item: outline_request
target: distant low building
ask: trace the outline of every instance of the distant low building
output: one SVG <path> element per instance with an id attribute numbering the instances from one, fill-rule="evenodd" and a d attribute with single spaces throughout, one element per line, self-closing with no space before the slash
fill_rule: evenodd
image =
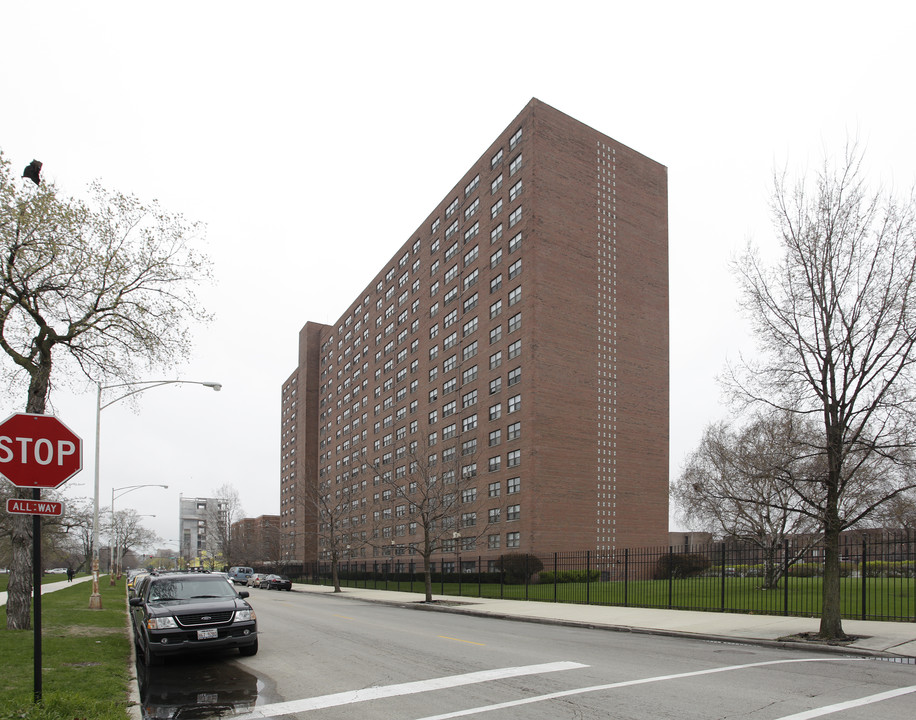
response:
<path id="1" fill-rule="evenodd" d="M 283 561 L 280 538 L 280 515 L 262 515 L 255 518 L 244 518 L 232 524 L 231 528 L 232 548 L 232 564 L 256 565 L 277 564 Z"/>

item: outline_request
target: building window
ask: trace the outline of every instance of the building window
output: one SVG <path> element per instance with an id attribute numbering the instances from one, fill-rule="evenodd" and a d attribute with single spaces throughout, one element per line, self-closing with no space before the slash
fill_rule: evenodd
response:
<path id="1" fill-rule="evenodd" d="M 488 410 L 489 416 L 489 420 L 492 421 L 501 418 L 501 403 L 497 403 L 497 404 L 490 406 Z"/>
<path id="2" fill-rule="evenodd" d="M 464 362 L 477 355 L 478 350 L 478 341 L 475 340 L 465 347 L 462 351 L 462 355 Z"/>
<path id="3" fill-rule="evenodd" d="M 510 397 L 508 401 L 508 408 L 507 412 L 510 414 L 516 412 L 520 410 L 521 402 L 521 394 Z"/>
<path id="4" fill-rule="evenodd" d="M 443 406 L 443 410 L 442 414 L 444 418 L 452 415 L 456 413 L 457 407 L 457 401 L 452 401 Z"/>
<path id="5" fill-rule="evenodd" d="M 509 168 L 509 173 L 510 177 L 517 173 L 521 167 L 522 163 L 522 155 L 520 154 L 511 161 Z"/>
<path id="6" fill-rule="evenodd" d="M 469 383 L 476 379 L 478 374 L 478 368 L 476 364 L 470 368 L 462 372 L 462 385 Z"/>
<path id="7" fill-rule="evenodd" d="M 508 325 L 508 332 L 511 333 L 516 331 L 521 328 L 521 324 L 522 316 L 520 312 L 515 315 L 509 318 Z"/>
<path id="8" fill-rule="evenodd" d="M 509 216 L 509 220 L 508 227 L 511 228 L 520 222 L 522 214 L 522 206 L 518 206 Z"/>
<path id="9" fill-rule="evenodd" d="M 474 269 L 471 273 L 464 278 L 463 285 L 464 289 L 466 290 L 476 283 L 479 277 L 479 269 Z"/>
<path id="10" fill-rule="evenodd" d="M 502 282 L 502 274 L 499 274 L 491 280 L 490 285 L 490 292 L 493 293 L 497 291 L 501 288 Z"/>
<path id="11" fill-rule="evenodd" d="M 508 479 L 507 484 L 507 494 L 515 494 L 520 492 L 520 477 L 516 477 Z"/>
<path id="12" fill-rule="evenodd" d="M 476 453 L 477 449 L 477 442 L 476 438 L 462 443 L 462 456 L 472 455 Z M 476 494 L 476 488 L 473 492 Z"/>
<path id="13" fill-rule="evenodd" d="M 446 218 L 450 217 L 457 209 L 458 205 L 458 198 L 455 198 L 449 205 L 446 210 L 445 215 Z"/>
<path id="14" fill-rule="evenodd" d="M 463 256 L 463 263 L 465 267 L 473 262 L 478 258 L 479 252 L 479 246 L 475 245 L 474 247 Z"/>
<path id="15" fill-rule="evenodd" d="M 491 269 L 497 266 L 501 262 L 502 258 L 502 250 L 501 248 L 491 255 L 490 261 L 490 265 Z"/>
<path id="16" fill-rule="evenodd" d="M 478 326 L 478 318 L 474 317 L 463 325 L 463 338 L 475 332 Z"/>
<path id="17" fill-rule="evenodd" d="M 521 139 L 522 135 L 522 128 L 519 128 L 513 135 L 510 139 L 509 143 L 509 147 L 510 151 L 516 147 Z"/>
<path id="18" fill-rule="evenodd" d="M 501 384 L 502 380 L 500 376 L 491 380 L 489 384 L 489 394 L 491 395 L 499 393 L 501 389 Z"/>
<path id="19" fill-rule="evenodd" d="M 510 468 L 519 466 L 521 461 L 521 450 L 514 450 L 507 453 L 507 467 L 511 467 Z"/>
<path id="20" fill-rule="evenodd" d="M 511 533 L 507 533 L 506 540 L 506 548 L 520 548 L 520 532 L 513 532 Z"/>
<path id="21" fill-rule="evenodd" d="M 471 407 L 477 403 L 478 392 L 476 389 L 472 391 L 463 395 L 462 398 L 462 407 L 465 408 Z"/>
<path id="22" fill-rule="evenodd" d="M 522 189 L 523 184 L 521 180 L 520 180 L 510 188 L 509 195 L 510 202 L 514 201 L 520 196 Z"/>
<path id="23" fill-rule="evenodd" d="M 522 263 L 521 259 L 519 259 L 509 267 L 509 279 L 513 279 L 519 275 L 521 271 Z"/>
<path id="24" fill-rule="evenodd" d="M 490 306 L 490 320 L 496 317 L 502 312 L 502 299 L 498 300 Z"/>
<path id="25" fill-rule="evenodd" d="M 520 505 L 511 505 L 507 507 L 507 521 L 515 521 L 520 519 Z"/>
<path id="26" fill-rule="evenodd" d="M 457 332 L 453 332 L 444 339 L 443 344 L 443 349 L 447 350 L 457 344 L 458 339 Z"/>
<path id="27" fill-rule="evenodd" d="M 498 201 L 491 206 L 491 219 L 495 219 L 501 211 L 503 206 L 503 201 L 501 197 Z M 512 225 L 510 223 L 510 228 Z"/>
<path id="28" fill-rule="evenodd" d="M 497 471 L 501 469 L 501 457 L 500 455 L 489 458 L 488 463 L 488 471 L 491 472 Z"/>
<path id="29" fill-rule="evenodd" d="M 500 522 L 501 510 L 500 508 L 493 508 L 488 510 L 488 520 L 490 524 L 496 524 Z"/>
<path id="30" fill-rule="evenodd" d="M 520 436 L 520 431 L 521 423 L 517 422 L 509 425 L 507 429 L 507 438 L 509 441 L 518 439 Z"/>
<path id="31" fill-rule="evenodd" d="M 501 429 L 497 429 L 490 432 L 488 438 L 488 446 L 492 447 L 501 444 Z"/>
<path id="32" fill-rule="evenodd" d="M 511 291 L 508 296 L 508 305 L 511 306 L 517 304 L 521 299 L 521 286 L 515 288 Z"/>
<path id="33" fill-rule="evenodd" d="M 478 423 L 477 414 L 475 413 L 471 415 L 462 419 L 462 432 L 467 432 L 476 428 Z"/>
<path id="34" fill-rule="evenodd" d="M 447 314 L 444 318 L 443 323 L 443 327 L 447 328 L 456 322 L 458 318 L 458 310 L 456 309 Z M 454 295 L 457 296 L 457 291 Z"/>
<path id="35" fill-rule="evenodd" d="M 465 188 L 464 193 L 467 198 L 479 185 L 480 178 L 479 173 L 471 180 Z"/>
<path id="36" fill-rule="evenodd" d="M 520 248 L 522 240 L 522 233 L 518 232 L 509 242 L 509 253 L 512 254 L 516 252 Z"/>
<path id="37" fill-rule="evenodd" d="M 477 497 L 477 488 L 468 488 L 463 490 L 462 489 L 462 494 L 461 501 L 466 504 L 475 502 Z"/>
<path id="38" fill-rule="evenodd" d="M 454 422 L 443 429 L 443 440 L 448 440 L 456 436 L 457 432 L 457 426 Z"/>
<path id="39" fill-rule="evenodd" d="M 476 477 L 477 473 L 477 467 L 476 463 L 470 463 L 470 464 L 463 466 L 461 470 L 461 475 L 463 479 L 466 479 Z"/>
<path id="40" fill-rule="evenodd" d="M 502 329 L 501 325 L 499 325 L 492 329 L 489 334 L 489 339 L 491 345 L 501 340 L 502 336 Z"/>
<path id="41" fill-rule="evenodd" d="M 521 352 L 521 340 L 517 340 L 510 344 L 508 348 L 508 356 L 510 360 L 519 356 Z"/>
<path id="42" fill-rule="evenodd" d="M 499 190 L 502 185 L 503 177 L 502 172 L 498 177 L 491 182 L 491 194 L 495 194 Z"/>
<path id="43" fill-rule="evenodd" d="M 491 245 L 501 239 L 503 232 L 503 227 L 501 223 L 491 230 L 490 237 Z"/>
<path id="44" fill-rule="evenodd" d="M 503 149 L 499 149 L 494 155 L 491 159 L 491 169 L 493 168 L 501 162 L 503 157 Z"/>
<path id="45" fill-rule="evenodd" d="M 502 357 L 502 351 L 497 351 L 490 356 L 489 361 L 489 369 L 492 370 L 497 368 L 501 365 Z"/>
<path id="46" fill-rule="evenodd" d="M 464 213 L 464 219 L 466 220 L 470 217 L 476 213 L 479 208 L 480 201 L 478 196 L 465 210 Z"/>
<path id="47" fill-rule="evenodd" d="M 510 387 L 514 385 L 519 383 L 521 379 L 521 368 L 517 367 L 509 372 L 507 385 Z"/>

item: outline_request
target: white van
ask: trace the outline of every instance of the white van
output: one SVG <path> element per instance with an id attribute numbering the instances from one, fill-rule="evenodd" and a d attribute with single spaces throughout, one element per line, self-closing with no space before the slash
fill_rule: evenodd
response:
<path id="1" fill-rule="evenodd" d="M 234 566 L 230 568 L 228 575 L 231 582 L 238 584 L 246 585 L 248 580 L 253 575 L 253 569 L 250 567 L 238 566 Z"/>

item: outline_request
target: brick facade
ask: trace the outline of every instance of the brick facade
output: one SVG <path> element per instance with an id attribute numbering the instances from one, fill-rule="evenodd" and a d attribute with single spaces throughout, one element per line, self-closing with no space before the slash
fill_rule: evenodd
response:
<path id="1" fill-rule="evenodd" d="M 410 475 L 397 460 L 398 445 L 438 438 L 430 454 L 444 457 L 447 446 L 465 454 L 461 470 L 476 488 L 476 501 L 456 510 L 456 529 L 477 520 L 463 535 L 465 556 L 491 558 L 505 552 L 601 551 L 666 543 L 668 518 L 668 376 L 667 168 L 533 98 L 332 326 L 308 322 L 301 331 L 298 366 L 282 387 L 281 476 L 281 529 L 295 561 L 321 560 L 328 539 L 320 531 L 314 498 L 324 494 L 353 507 L 340 531 L 352 539 L 356 558 L 384 557 L 394 547 L 409 559 L 419 538 L 381 500 L 374 465 Z M 455 435 L 445 442 L 446 428 L 455 423 Z"/>

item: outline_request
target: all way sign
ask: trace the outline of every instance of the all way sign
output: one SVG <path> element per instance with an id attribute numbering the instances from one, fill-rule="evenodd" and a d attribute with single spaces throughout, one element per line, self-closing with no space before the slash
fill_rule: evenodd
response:
<path id="1" fill-rule="evenodd" d="M 11 498 L 7 500 L 7 513 L 55 516 L 61 516 L 63 513 L 63 502 L 37 500 L 25 499 Z"/>

